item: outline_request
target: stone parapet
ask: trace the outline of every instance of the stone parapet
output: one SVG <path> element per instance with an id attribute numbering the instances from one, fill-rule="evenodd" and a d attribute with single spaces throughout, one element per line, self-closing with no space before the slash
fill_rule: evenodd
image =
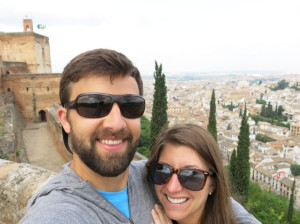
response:
<path id="1" fill-rule="evenodd" d="M 14 96 L 11 92 L 0 96 L 0 158 L 4 158 L 9 159 L 15 161 L 19 161 L 21 152 L 23 157 L 25 158 L 20 160 L 26 161 L 26 157 L 25 148 L 22 143 L 22 135 L 20 130 L 26 125 L 21 116 L 19 112 L 14 103 Z"/>
<path id="2" fill-rule="evenodd" d="M 17 223 L 24 215 L 26 210 L 26 206 L 29 199 L 43 187 L 50 179 L 56 175 L 56 173 L 36 166 L 25 163 L 16 163 L 9 161 L 0 159 L 0 223 L 13 224 Z"/>

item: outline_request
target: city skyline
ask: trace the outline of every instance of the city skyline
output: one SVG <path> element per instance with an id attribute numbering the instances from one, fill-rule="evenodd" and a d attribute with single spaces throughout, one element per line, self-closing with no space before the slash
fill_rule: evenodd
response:
<path id="1" fill-rule="evenodd" d="M 48 1 L 42 4 L 34 0 L 25 1 L 14 0 L 3 2 L 0 9 L 0 32 L 23 32 L 22 19 L 29 18 L 33 20 L 34 32 L 47 36 L 50 42 L 52 71 L 61 73 L 65 65 L 76 55 L 87 50 L 98 48 L 108 48 L 117 50 L 129 57 L 140 70 L 142 74 L 151 75 L 154 70 L 154 61 L 162 63 L 165 74 L 183 74 L 252 72 L 273 72 L 300 73 L 300 65 L 298 61 L 300 57 L 300 32 L 297 28 L 300 17 L 298 10 L 300 6 L 300 2 L 295 0 L 287 1 L 272 0 L 240 2 L 236 0 L 222 1 L 218 0 L 206 1 L 198 1 L 192 0 L 187 2 L 177 1 L 139 1 L 135 0 L 125 1 L 116 0 L 110 1 L 98 1 L 88 0 L 83 3 L 75 3 L 71 1 Z"/>

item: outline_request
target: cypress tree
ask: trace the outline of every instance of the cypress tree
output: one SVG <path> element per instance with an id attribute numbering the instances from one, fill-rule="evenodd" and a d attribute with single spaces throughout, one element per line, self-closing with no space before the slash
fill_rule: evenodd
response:
<path id="1" fill-rule="evenodd" d="M 234 185 L 236 188 L 237 193 L 241 199 L 241 203 L 243 204 L 247 202 L 248 198 L 249 181 L 250 175 L 249 151 L 250 144 L 249 131 L 249 127 L 247 114 L 246 103 L 245 106 L 241 124 L 240 131 L 238 139 L 239 139 L 237 148 L 236 169 L 235 177 L 234 181 Z"/>
<path id="2" fill-rule="evenodd" d="M 290 198 L 288 213 L 288 223 L 291 224 L 292 224 L 293 213 L 294 199 L 294 194 L 296 182 L 296 179 L 294 179 L 294 180 L 291 191 L 292 191 Z M 293 176 L 299 176 L 300 174 L 300 165 L 296 164 L 292 164 L 290 168 L 291 172 Z"/>
<path id="3" fill-rule="evenodd" d="M 292 191 L 290 198 L 288 213 L 288 223 L 291 224 L 292 224 L 293 213 L 294 199 L 294 195 L 295 187 L 296 179 L 294 179 L 291 191 Z"/>
<path id="4" fill-rule="evenodd" d="M 234 179 L 235 181 L 236 175 L 236 171 L 237 167 L 236 160 L 236 150 L 234 149 L 231 155 L 230 161 L 229 164 L 230 176 L 231 187 L 233 192 L 237 191 L 234 189 L 236 189 Z"/>
<path id="5" fill-rule="evenodd" d="M 262 105 L 264 106 L 262 106 L 260 115 L 262 116 L 266 116 L 266 111 L 265 104 Z"/>
<path id="6" fill-rule="evenodd" d="M 272 117 L 273 113 L 272 106 L 270 102 L 269 101 L 268 106 L 266 109 L 266 117 L 272 118 L 273 116 Z"/>
<path id="7" fill-rule="evenodd" d="M 167 126 L 168 125 L 167 110 L 167 89 L 165 81 L 165 74 L 162 73 L 162 64 L 158 65 L 156 61 L 155 60 L 155 65 L 154 80 L 155 78 L 154 89 L 153 103 L 152 112 L 151 125 L 150 138 L 150 149 L 151 149 L 154 143 L 157 136 L 161 130 L 163 128 Z"/>
<path id="8" fill-rule="evenodd" d="M 284 112 L 283 106 L 280 105 L 278 108 L 278 113 L 277 113 L 279 117 L 280 115 L 280 118 L 283 114 L 283 110 Z"/>
<path id="9" fill-rule="evenodd" d="M 216 141 L 217 143 L 217 135 L 216 118 L 216 109 L 215 96 L 215 92 L 213 88 L 210 104 L 210 108 L 209 121 L 207 129 L 212 135 Z"/>

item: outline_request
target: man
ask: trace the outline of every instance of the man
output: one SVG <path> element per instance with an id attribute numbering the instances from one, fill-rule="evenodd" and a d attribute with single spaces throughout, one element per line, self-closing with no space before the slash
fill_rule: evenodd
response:
<path id="1" fill-rule="evenodd" d="M 73 157 L 72 162 L 65 165 L 63 171 L 55 177 L 36 195 L 29 201 L 26 214 L 20 223 L 115 223 L 123 223 L 148 224 L 152 223 L 151 212 L 156 198 L 150 185 L 142 179 L 142 172 L 145 162 L 131 162 L 136 151 L 140 134 L 140 120 L 145 108 L 145 103 L 143 97 L 143 85 L 139 72 L 133 65 L 130 60 L 120 53 L 105 49 L 98 49 L 83 53 L 74 58 L 64 69 L 60 84 L 60 98 L 62 107 L 57 110 L 57 114 L 63 129 L 65 144 L 69 151 L 73 151 Z M 67 141 L 68 136 L 71 144 L 70 148 Z"/>
<path id="2" fill-rule="evenodd" d="M 150 188 L 143 183 L 141 172 L 144 164 L 136 161 L 130 165 L 137 148 L 140 134 L 140 118 L 144 111 L 145 103 L 142 97 L 143 91 L 142 81 L 139 72 L 124 55 L 114 51 L 103 49 L 98 49 L 81 54 L 72 60 L 64 69 L 60 84 L 60 98 L 62 107 L 58 109 L 57 114 L 65 132 L 69 134 L 73 156 L 72 163 L 66 165 L 61 173 L 50 181 L 39 194 L 30 200 L 26 216 L 22 219 L 21 223 L 137 223 L 152 223 L 150 212 L 154 203 L 154 199 L 150 192 Z"/>

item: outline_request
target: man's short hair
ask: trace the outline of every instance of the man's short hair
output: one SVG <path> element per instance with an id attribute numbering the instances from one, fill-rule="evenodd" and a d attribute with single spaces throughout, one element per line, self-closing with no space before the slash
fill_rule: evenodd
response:
<path id="1" fill-rule="evenodd" d="M 141 77 L 139 71 L 125 55 L 116 51 L 107 49 L 96 49 L 89 51 L 85 52 L 77 56 L 68 63 L 63 72 L 61 77 L 59 93 L 61 104 L 62 106 L 70 100 L 71 91 L 70 87 L 72 83 L 76 83 L 82 78 L 90 76 L 96 76 L 109 75 L 111 80 L 121 76 L 122 77 L 129 75 L 133 77 L 136 81 L 138 85 L 140 95 L 143 95 L 143 85 Z"/>

